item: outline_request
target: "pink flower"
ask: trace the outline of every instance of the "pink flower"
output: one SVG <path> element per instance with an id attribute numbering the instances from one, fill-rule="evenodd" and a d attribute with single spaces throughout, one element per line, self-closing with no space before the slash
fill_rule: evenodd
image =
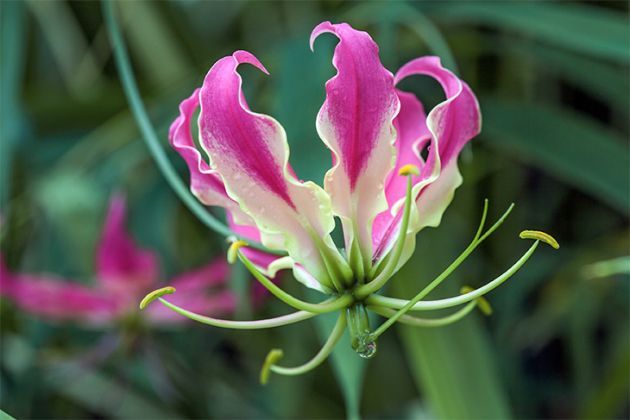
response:
<path id="1" fill-rule="evenodd" d="M 264 320 L 235 321 L 204 317 L 161 297 L 165 291 L 159 289 L 145 299 L 147 304 L 156 299 L 179 314 L 218 328 L 260 329 L 292 324 L 324 313 L 339 312 L 339 317 L 324 346 L 311 360 L 297 367 L 278 366 L 283 351 L 274 348 L 267 356 L 261 374 L 261 382 L 266 383 L 270 372 L 286 375 L 304 374 L 323 362 L 348 328 L 352 347 L 365 359 L 375 355 L 377 338 L 397 321 L 421 327 L 437 327 L 459 321 L 477 307 L 489 315 L 490 307 L 482 296 L 502 284 L 526 262 L 541 241 L 557 246 L 550 236 L 537 231 L 525 231 L 523 238 L 536 241 L 510 269 L 479 289 L 464 288 L 460 296 L 437 300 L 422 300 L 445 279 L 505 220 L 512 207 L 484 233 L 487 210 L 487 199 L 480 224 L 471 243 L 454 262 L 410 300 L 395 299 L 377 294 L 414 252 L 416 234 L 424 228 L 438 226 L 462 179 L 456 161 L 464 145 L 479 133 L 482 124 L 478 101 L 468 85 L 442 66 L 438 57 L 421 57 L 411 61 L 392 74 L 381 64 L 377 45 L 367 33 L 353 29 L 349 24 L 320 23 L 311 33 L 310 48 L 322 33 L 331 33 L 339 39 L 332 61 L 338 73 L 325 83 L 326 98 L 316 118 L 317 132 L 332 154 L 331 168 L 325 175 L 323 188 L 311 181 L 299 181 L 289 163 L 289 149 L 285 131 L 276 119 L 250 110 L 243 93 L 239 65 L 249 64 L 268 74 L 261 62 L 250 52 L 238 51 L 217 61 L 206 75 L 202 85 L 180 104 L 180 114 L 170 127 L 169 137 L 171 145 L 186 162 L 191 175 L 191 191 L 204 205 L 224 207 L 231 227 L 239 236 L 262 242 L 268 249 L 285 251 L 288 256 L 275 256 L 246 246 L 245 240 L 234 241 L 227 254 L 231 263 L 239 259 L 263 286 L 298 312 Z M 430 76 L 440 84 L 446 98 L 427 113 L 416 95 L 397 89 L 398 82 L 415 75 Z M 330 296 L 317 304 L 293 297 L 266 278 L 281 269 L 292 269 L 295 279 Z M 411 311 L 435 310 L 466 305 L 447 317 L 430 319 L 406 315 Z M 344 233 L 344 248 L 338 248 L 330 236 L 338 216 Z M 372 331 L 370 326 L 368 310 L 388 319 Z M 198 142 L 208 161 L 196 145 L 191 128 L 193 116 L 198 109 Z"/>
<path id="2" fill-rule="evenodd" d="M 125 199 L 117 195 L 111 199 L 96 257 L 96 285 L 87 286 L 42 274 L 10 273 L 0 259 L 0 295 L 7 297 L 23 310 L 50 321 L 71 321 L 94 326 L 108 325 L 119 319 L 136 314 L 138 302 L 147 292 L 160 286 L 157 256 L 153 252 L 139 248 L 125 229 Z M 236 296 L 226 287 L 230 269 L 222 257 L 207 265 L 180 275 L 169 283 L 178 289 L 172 300 L 200 312 L 213 315 L 234 313 Z M 169 323 L 179 322 L 185 319 L 161 306 L 155 306 L 147 309 L 145 316 L 149 322 Z"/>
<path id="3" fill-rule="evenodd" d="M 288 162 L 289 150 L 284 128 L 272 117 L 250 110 L 241 89 L 242 80 L 237 70 L 239 65 L 246 63 L 268 73 L 259 60 L 250 52 L 238 51 L 217 61 L 208 72 L 202 86 L 180 104 L 180 114 L 170 128 L 170 143 L 187 162 L 191 175 L 191 190 L 205 205 L 225 207 L 234 230 L 262 242 L 267 248 L 287 251 L 288 257 L 253 260 L 267 255 L 251 249 L 241 251 L 269 275 L 282 268 L 291 268 L 296 278 L 306 285 L 326 293 L 342 293 L 358 284 L 371 282 L 384 268 L 382 262 L 394 260 L 388 274 L 393 274 L 413 254 L 416 233 L 428 226 L 437 226 L 462 179 L 457 168 L 457 158 L 463 146 L 480 131 L 481 121 L 477 100 L 468 85 L 441 65 L 438 57 L 420 57 L 406 64 L 393 76 L 380 62 L 377 46 L 369 35 L 346 24 L 323 22 L 313 30 L 310 45 L 325 31 L 339 38 L 332 61 L 338 73 L 326 83 L 326 99 L 316 119 L 317 132 L 332 154 L 332 166 L 325 177 L 323 188 L 312 182 L 298 180 Z M 415 95 L 399 90 L 395 85 L 412 75 L 430 76 L 441 84 L 446 98 L 427 114 Z M 408 222 L 402 226 L 407 180 L 398 174 L 405 165 L 413 165 L 417 174 L 412 177 L 412 204 Z M 335 224 L 334 217 L 339 217 L 343 226 L 345 251 L 339 250 L 330 237 Z M 195 145 L 191 131 L 191 119 L 198 108 L 199 143 L 209 159 L 207 163 Z M 400 257 L 390 258 L 402 227 L 405 232 Z M 428 147 L 426 160 L 420 153 Z"/>

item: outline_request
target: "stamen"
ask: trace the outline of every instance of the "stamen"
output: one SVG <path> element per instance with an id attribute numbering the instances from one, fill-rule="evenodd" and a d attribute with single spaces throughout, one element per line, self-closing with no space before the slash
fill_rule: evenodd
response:
<path id="1" fill-rule="evenodd" d="M 399 317 L 398 322 L 409 325 L 419 327 L 440 327 L 454 323 L 462 319 L 472 311 L 478 304 L 477 300 L 469 303 L 461 309 L 454 313 L 445 317 L 439 318 L 423 318 L 407 315 L 403 315 Z M 387 318 L 390 318 L 396 314 L 396 311 L 392 309 L 379 306 L 368 306 L 368 309 L 378 314 Z M 378 329 L 371 334 L 375 340 L 385 330 L 381 331 Z"/>
<path id="2" fill-rule="evenodd" d="M 493 309 L 489 302 L 484 296 L 479 296 L 481 297 L 476 298 L 476 303 L 480 310 L 484 315 L 488 316 L 492 315 Z M 466 294 L 474 291 L 475 289 L 470 286 L 464 285 L 460 290 L 460 294 Z"/>
<path id="3" fill-rule="evenodd" d="M 522 239 L 530 239 L 539 240 L 546 243 L 555 249 L 559 249 L 560 245 L 552 236 L 544 232 L 535 230 L 524 230 L 518 235 Z"/>
<path id="4" fill-rule="evenodd" d="M 152 302 L 156 299 L 160 297 L 165 295 L 174 293 L 176 290 L 173 286 L 168 286 L 153 291 L 147 294 L 141 301 L 139 305 L 139 310 L 143 310 Z"/>
<path id="5" fill-rule="evenodd" d="M 514 207 L 514 203 L 512 203 L 504 213 L 487 232 L 480 237 L 479 236 L 484 227 L 487 213 L 488 201 L 487 198 L 484 202 L 484 208 L 481 220 L 475 236 L 467 248 L 457 257 L 453 263 L 425 289 L 427 294 L 436 287 L 452 273 L 476 248 L 480 244 L 503 223 Z M 359 287 L 355 293 L 356 298 L 364 298 L 377 291 L 379 288 L 368 288 L 372 283 Z M 374 284 L 378 278 L 373 282 Z M 386 268 L 384 272 L 388 269 Z"/>
<path id="6" fill-rule="evenodd" d="M 276 297 L 294 308 L 318 314 L 332 312 L 347 307 L 354 300 L 352 296 L 348 294 L 342 295 L 336 299 L 328 303 L 323 303 L 317 304 L 306 302 L 295 297 L 281 289 L 256 268 L 256 266 L 241 252 L 237 248 L 236 253 L 241 261 L 255 278 Z"/>
<path id="7" fill-rule="evenodd" d="M 484 228 L 488 209 L 489 201 L 486 197 L 486 199 L 484 199 L 484 205 L 480 222 L 476 233 L 473 239 L 473 242 L 479 239 L 479 237 Z"/>
<path id="8" fill-rule="evenodd" d="M 409 310 L 416 311 L 422 311 L 440 309 L 451 307 L 467 303 L 484 295 L 496 288 L 506 281 L 520 269 L 531 256 L 537 248 L 539 241 L 535 241 L 527 251 L 515 264 L 502 274 L 487 284 L 475 290 L 459 296 L 444 299 L 429 301 L 416 301 L 413 298 L 411 301 L 393 298 L 377 295 L 372 295 L 366 299 L 366 303 L 370 306 L 379 306 L 402 310 L 409 306 Z"/>
<path id="9" fill-rule="evenodd" d="M 247 242 L 243 240 L 236 240 L 231 243 L 229 248 L 227 252 L 227 260 L 229 264 L 233 264 L 237 261 L 238 253 L 238 252 L 241 247 L 248 246 Z"/>
<path id="10" fill-rule="evenodd" d="M 344 333 L 346 325 L 346 317 L 345 312 L 341 311 L 340 315 L 331 333 L 326 342 L 317 354 L 309 361 L 302 365 L 294 367 L 283 367 L 275 365 L 282 354 L 282 350 L 276 349 L 272 350 L 268 355 L 261 371 L 261 383 L 265 384 L 268 379 L 269 371 L 283 375 L 291 376 L 298 375 L 309 372 L 317 367 L 326 360 Z"/>
<path id="11" fill-rule="evenodd" d="M 276 364 L 280 360 L 281 360 L 284 355 L 283 351 L 280 349 L 272 349 L 268 354 L 265 359 L 263 366 L 260 373 L 260 383 L 265 386 L 268 382 L 271 371 L 271 366 Z"/>
<path id="12" fill-rule="evenodd" d="M 412 164 L 407 164 L 403 166 L 402 166 L 399 171 L 399 175 L 404 176 L 408 176 L 412 175 L 419 176 L 420 172 L 418 167 Z"/>
<path id="13" fill-rule="evenodd" d="M 296 323 L 316 316 L 317 314 L 305 311 L 301 311 L 273 318 L 251 321 L 238 321 L 213 318 L 201 315 L 182 308 L 162 298 L 157 298 L 163 305 L 181 315 L 198 322 L 215 327 L 230 329 L 245 329 L 249 330 L 256 329 L 267 329 Z"/>
<path id="14" fill-rule="evenodd" d="M 419 175 L 419 169 L 413 165 L 409 164 L 404 166 L 400 169 L 399 174 L 403 176 L 407 176 L 407 186 L 403 216 L 400 227 L 396 244 L 391 256 L 382 272 L 373 280 L 368 283 L 357 288 L 354 295 L 360 300 L 379 290 L 388 282 L 395 270 L 400 260 L 407 237 L 407 231 L 410 217 L 411 207 L 414 202 L 412 192 L 413 188 L 412 175 Z"/>

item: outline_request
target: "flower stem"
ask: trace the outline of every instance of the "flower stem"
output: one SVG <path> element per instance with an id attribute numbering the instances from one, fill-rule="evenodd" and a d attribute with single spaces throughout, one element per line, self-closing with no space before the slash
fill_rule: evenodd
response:
<path id="1" fill-rule="evenodd" d="M 268 319 L 252 321 L 238 321 L 217 319 L 197 314 L 182 308 L 160 297 L 158 300 L 164 305 L 170 309 L 188 318 L 204 324 L 216 327 L 230 329 L 244 329 L 248 330 L 257 329 L 267 329 L 291 324 L 311 318 L 317 315 L 311 312 L 301 311 L 286 315 Z"/>
<path id="2" fill-rule="evenodd" d="M 103 0 L 102 5 L 106 25 L 112 45 L 115 62 L 120 75 L 124 91 L 131 108 L 133 114 L 148 148 L 159 169 L 178 197 L 201 222 L 214 231 L 224 236 L 238 236 L 227 226 L 209 213 L 190 192 L 173 167 L 161 145 L 155 130 L 151 122 L 139 92 L 130 63 L 124 40 L 114 13 L 112 0 Z M 257 249 L 274 254 L 280 254 L 276 251 L 270 250 L 258 243 L 252 243 L 251 246 Z"/>

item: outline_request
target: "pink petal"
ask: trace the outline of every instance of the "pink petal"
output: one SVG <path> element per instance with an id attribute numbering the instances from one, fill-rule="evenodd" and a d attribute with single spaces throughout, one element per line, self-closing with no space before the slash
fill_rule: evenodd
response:
<path id="1" fill-rule="evenodd" d="M 240 63 L 248 63 L 267 73 L 261 63 L 250 52 L 238 51 L 231 56 L 222 58 L 209 71 L 200 92 L 201 113 L 198 119 L 202 146 L 209 155 L 211 167 L 219 173 L 224 183 L 228 195 L 239 203 L 241 209 L 252 218 L 262 235 L 261 240 L 266 246 L 276 249 L 286 249 L 295 262 L 300 262 L 320 280 L 322 290 L 329 288 L 331 284 L 312 234 L 319 236 L 333 252 L 337 252 L 330 239 L 329 234 L 335 226 L 326 193 L 313 183 L 304 183 L 297 180 L 288 167 L 288 146 L 284 130 L 278 122 L 269 116 L 252 112 L 245 104 L 241 89 L 242 80 L 236 69 Z"/>
<path id="2" fill-rule="evenodd" d="M 211 169 L 208 164 L 202 157 L 194 142 L 191 127 L 193 115 L 199 106 L 199 89 L 195 89 L 190 97 L 181 102 L 179 108 L 180 114 L 171 125 L 169 132 L 169 140 L 171 145 L 185 161 L 191 174 L 190 187 L 193 194 L 204 204 L 210 206 L 220 206 L 237 213 L 240 218 L 246 217 L 240 211 L 237 203 L 227 195 L 223 182 L 217 172 Z"/>
<path id="3" fill-rule="evenodd" d="M 224 258 L 219 258 L 208 264 L 199 268 L 181 274 L 171 281 L 169 284 L 176 288 L 178 296 L 184 293 L 195 293 L 203 291 L 213 287 L 218 287 L 226 285 L 230 275 L 229 265 Z"/>
<path id="4" fill-rule="evenodd" d="M 405 197 L 407 185 L 407 178 L 398 175 L 400 168 L 408 164 L 416 165 L 421 171 L 421 176 L 414 177 L 414 184 L 421 179 L 428 176 L 424 161 L 419 153 L 426 143 L 431 140 L 431 134 L 426 125 L 426 116 L 423 106 L 414 94 L 396 90 L 400 100 L 400 110 L 394 122 L 397 133 L 396 145 L 397 153 L 396 165 L 389 175 L 385 185 L 385 189 L 389 210 L 401 199 Z M 376 218 L 373 225 L 373 245 L 375 260 L 392 244 L 382 240 L 386 238 L 390 241 L 395 240 L 397 231 L 392 232 L 399 225 L 392 223 L 397 214 L 388 210 L 379 214 Z"/>
<path id="5" fill-rule="evenodd" d="M 121 313 L 123 309 L 115 296 L 99 292 L 75 283 L 71 283 L 48 277 L 25 274 L 19 274 L 11 275 L 9 279 L 3 273 L 3 294 L 23 310 L 34 315 L 42 317 L 49 321 L 74 321 L 86 324 L 105 324 L 110 322 Z M 7 279 L 10 286 L 5 289 Z"/>
<path id="6" fill-rule="evenodd" d="M 399 109 L 399 101 L 394 88 L 393 75 L 380 63 L 378 47 L 368 34 L 354 29 L 346 23 L 334 24 L 323 22 L 314 29 L 311 35 L 311 49 L 316 38 L 327 31 L 340 38 L 334 52 L 333 63 L 338 73 L 326 83 L 326 99 L 317 117 L 317 130 L 324 143 L 330 148 L 333 156 L 333 168 L 326 174 L 325 188 L 331 197 L 334 211 L 341 219 L 344 226 L 346 249 L 352 249 L 352 242 L 356 236 L 363 252 L 371 256 L 371 228 L 374 217 L 387 208 L 383 185 L 393 166 L 395 153 L 393 145 L 396 136 L 393 121 Z"/>
<path id="7" fill-rule="evenodd" d="M 414 177 L 414 194 L 416 198 L 416 207 L 412 209 L 412 216 L 407 235 L 414 235 L 424 227 L 439 225 L 443 213 L 452 199 L 455 190 L 461 183 L 461 177 L 457 168 L 457 157 L 465 144 L 480 132 L 481 124 L 481 116 L 476 98 L 468 86 L 456 76 L 442 66 L 438 57 L 422 57 L 405 64 L 395 76 L 396 83 L 411 75 L 426 75 L 434 78 L 441 84 L 446 96 L 445 100 L 432 109 L 425 121 L 418 106 L 414 104 L 407 93 L 399 93 L 403 104 L 401 110 L 401 120 L 398 125 L 399 131 L 399 147 L 404 148 L 411 144 L 412 150 L 401 151 L 401 156 L 406 156 L 411 159 L 416 155 L 417 165 L 421 167 L 420 177 Z M 399 225 L 405 190 L 403 179 L 388 185 L 387 193 L 389 210 L 377 217 L 373 238 L 376 248 L 373 258 L 378 259 L 386 255 L 396 238 Z M 431 141 L 427 163 L 423 162 L 419 154 L 420 150 L 427 141 Z M 422 199 L 423 194 L 432 196 L 431 202 Z M 417 120 L 418 125 L 414 131 L 412 120 Z M 400 168 L 400 159 L 395 167 Z M 391 177 L 397 177 L 396 173 L 392 172 Z"/>
<path id="8" fill-rule="evenodd" d="M 446 100 L 436 106 L 429 114 L 427 120 L 427 126 L 437 140 L 440 165 L 445 167 L 452 159 L 456 159 L 464 145 L 479 133 L 481 128 L 481 116 L 478 101 L 468 85 L 451 72 L 442 66 L 439 57 L 428 56 L 415 59 L 404 65 L 396 74 L 395 79 L 396 83 L 411 75 L 426 75 L 432 77 L 441 84 L 446 96 Z"/>
<path id="9" fill-rule="evenodd" d="M 114 195 L 111 200 L 101 239 L 97 251 L 96 271 L 98 279 L 104 289 L 121 294 L 133 294 L 142 293 L 151 286 L 158 276 L 158 266 L 156 257 L 152 252 L 138 248 L 126 230 L 125 199 L 119 195 Z"/>

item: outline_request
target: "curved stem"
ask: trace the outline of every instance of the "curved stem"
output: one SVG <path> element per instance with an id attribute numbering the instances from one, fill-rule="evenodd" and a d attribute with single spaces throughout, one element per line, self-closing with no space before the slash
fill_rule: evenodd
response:
<path id="1" fill-rule="evenodd" d="M 453 314 L 440 318 L 421 318 L 408 315 L 403 315 L 397 320 L 402 323 L 413 326 L 422 327 L 439 327 L 451 324 L 460 320 L 470 313 L 477 305 L 477 301 L 471 301 L 465 306 Z M 366 308 L 386 318 L 390 318 L 396 314 L 395 310 L 378 306 L 369 306 Z M 379 327 L 372 333 L 372 337 L 377 338 L 386 330 Z"/>
<path id="2" fill-rule="evenodd" d="M 346 327 L 346 317 L 345 312 L 342 311 L 331 333 L 326 342 L 317 354 L 316 356 L 306 363 L 302 365 L 294 367 L 283 367 L 275 365 L 270 365 L 270 370 L 276 373 L 290 376 L 299 375 L 310 371 L 317 367 L 326 360 L 343 334 Z"/>
<path id="3" fill-rule="evenodd" d="M 520 259 L 515 264 L 502 274 L 487 284 L 473 291 L 455 297 L 430 301 L 415 301 L 415 299 L 410 301 L 406 300 L 376 295 L 372 295 L 366 299 L 366 303 L 370 306 L 378 306 L 402 310 L 409 306 L 408 310 L 415 311 L 423 311 L 447 308 L 467 303 L 491 291 L 502 284 L 518 271 L 533 254 L 539 243 L 537 240 Z"/>
<path id="4" fill-rule="evenodd" d="M 350 304 L 354 300 L 352 296 L 348 294 L 339 296 L 339 297 L 327 303 L 315 304 L 301 300 L 284 291 L 265 276 L 255 266 L 243 253 L 239 251 L 238 256 L 241 261 L 255 278 L 276 297 L 294 308 L 318 314 L 330 312 L 344 308 Z"/>
<path id="5" fill-rule="evenodd" d="M 181 315 L 198 322 L 216 327 L 230 329 L 244 329 L 248 330 L 257 329 L 267 329 L 296 323 L 313 317 L 317 315 L 313 313 L 305 311 L 300 311 L 290 314 L 268 319 L 252 321 L 239 321 L 218 319 L 205 316 L 194 313 L 180 307 L 160 297 L 158 300 L 165 306 Z"/>
<path id="6" fill-rule="evenodd" d="M 102 4 L 103 12 L 106 25 L 112 45 L 115 62 L 120 75 L 124 91 L 131 108 L 133 114 L 148 148 L 159 169 L 171 187 L 179 198 L 198 219 L 208 227 L 221 235 L 240 237 L 227 226 L 209 213 L 190 192 L 173 167 L 161 145 L 155 130 L 150 120 L 144 104 L 141 98 L 129 59 L 125 43 L 113 11 L 113 1 L 105 0 Z M 260 244 L 254 243 L 250 246 L 269 253 L 279 254 L 277 251 L 270 250 Z"/>
<path id="7" fill-rule="evenodd" d="M 391 257 L 382 272 L 373 280 L 368 283 L 357 288 L 355 292 L 356 299 L 362 299 L 377 291 L 384 286 L 393 274 L 400 259 L 406 240 L 411 208 L 413 202 L 412 195 L 412 175 L 407 175 L 407 186 L 403 216 L 396 244 Z"/>

